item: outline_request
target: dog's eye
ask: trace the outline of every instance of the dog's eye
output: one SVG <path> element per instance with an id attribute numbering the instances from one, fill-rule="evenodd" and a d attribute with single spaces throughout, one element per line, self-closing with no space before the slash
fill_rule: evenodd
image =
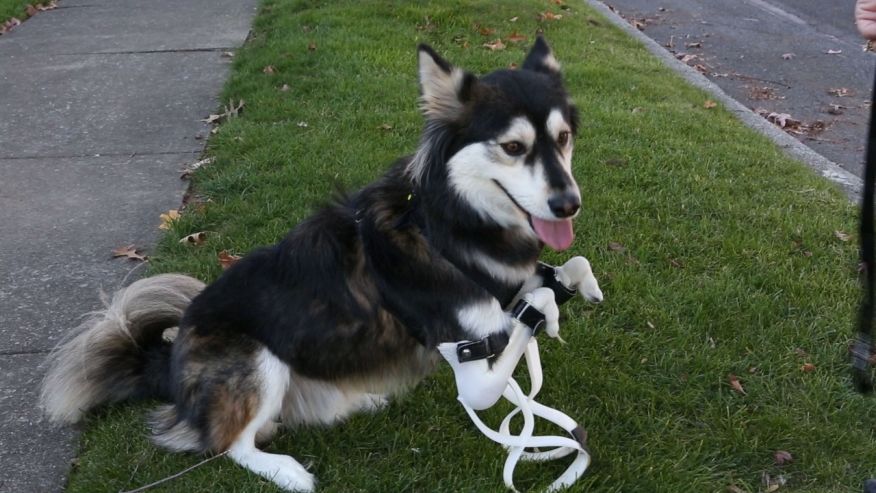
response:
<path id="1" fill-rule="evenodd" d="M 559 145 L 559 146 L 564 147 L 568 144 L 570 136 L 570 132 L 568 131 L 561 131 L 558 136 L 557 141 Z"/>
<path id="2" fill-rule="evenodd" d="M 526 151 L 525 145 L 518 141 L 514 141 L 510 142 L 501 144 L 502 149 L 510 156 L 519 156 L 525 153 Z"/>

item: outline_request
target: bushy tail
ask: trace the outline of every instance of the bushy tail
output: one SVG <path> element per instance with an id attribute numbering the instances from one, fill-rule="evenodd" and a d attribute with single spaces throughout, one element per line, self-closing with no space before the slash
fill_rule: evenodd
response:
<path id="1" fill-rule="evenodd" d="M 137 396 L 158 396 L 166 385 L 169 362 L 170 344 L 163 340 L 164 330 L 177 326 L 184 311 L 191 301 L 205 286 L 201 281 L 184 275 L 165 274 L 139 280 L 115 293 L 105 309 L 93 313 L 91 317 L 53 350 L 47 361 L 49 367 L 41 390 L 41 404 L 51 421 L 70 423 L 78 421 L 87 411 L 101 404 L 118 401 Z"/>

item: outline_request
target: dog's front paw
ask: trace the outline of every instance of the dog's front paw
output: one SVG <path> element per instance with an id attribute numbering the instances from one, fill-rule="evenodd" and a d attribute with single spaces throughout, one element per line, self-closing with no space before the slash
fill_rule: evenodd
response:
<path id="1" fill-rule="evenodd" d="M 590 264 L 588 260 L 582 256 L 576 256 L 567 261 L 565 264 L 556 268 L 557 275 L 557 279 L 566 286 L 577 290 L 585 300 L 595 303 L 599 303 L 603 301 L 603 294 L 594 275 Z"/>

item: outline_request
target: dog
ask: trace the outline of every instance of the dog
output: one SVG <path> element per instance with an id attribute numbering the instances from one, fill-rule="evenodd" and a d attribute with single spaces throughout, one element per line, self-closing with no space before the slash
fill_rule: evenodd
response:
<path id="1" fill-rule="evenodd" d="M 480 78 L 452 65 L 427 45 L 418 46 L 418 71 L 425 128 L 415 153 L 396 162 L 376 181 L 327 205 L 293 228 L 278 244 L 251 252 L 208 286 L 191 277 L 172 273 L 142 279 L 115 293 L 105 310 L 98 312 L 49 356 L 49 370 L 41 391 L 41 404 L 52 421 L 71 424 L 99 405 L 131 399 L 158 399 L 164 401 L 149 417 L 154 443 L 172 451 L 226 453 L 233 461 L 291 491 L 313 491 L 316 479 L 293 457 L 263 452 L 255 446 L 269 439 L 280 425 L 331 424 L 354 412 L 380 409 L 390 396 L 411 387 L 430 373 L 440 359 L 436 346 L 446 342 L 487 340 L 500 351 L 507 342 L 512 319 L 507 309 L 524 294 L 548 282 L 537 266 L 543 246 L 562 251 L 573 243 L 573 222 L 581 206 L 581 194 L 572 173 L 573 143 L 579 123 L 578 111 L 564 88 L 559 65 L 545 39 L 538 37 L 519 69 L 498 70 Z M 599 289 L 587 291 L 592 301 L 601 301 Z"/>

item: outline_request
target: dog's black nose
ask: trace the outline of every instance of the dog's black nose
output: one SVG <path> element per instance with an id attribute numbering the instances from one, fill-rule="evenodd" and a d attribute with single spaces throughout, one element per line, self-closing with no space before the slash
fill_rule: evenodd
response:
<path id="1" fill-rule="evenodd" d="M 563 218 L 573 216 L 579 209 L 581 205 L 579 196 L 572 192 L 564 192 L 553 197 L 548 200 L 548 205 L 550 209 L 556 217 Z"/>

